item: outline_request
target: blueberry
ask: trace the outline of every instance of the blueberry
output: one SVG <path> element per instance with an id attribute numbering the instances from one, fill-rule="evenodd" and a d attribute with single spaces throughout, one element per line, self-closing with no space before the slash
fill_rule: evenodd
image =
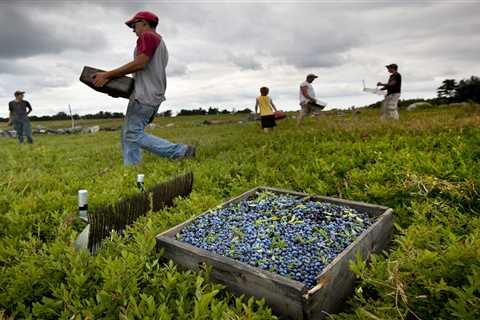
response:
<path id="1" fill-rule="evenodd" d="M 177 239 L 216 253 L 234 258 L 245 263 L 292 278 L 302 282 L 310 288 L 316 284 L 315 278 L 321 271 L 325 264 L 329 262 L 354 240 L 355 234 L 359 234 L 368 227 L 371 223 L 366 214 L 353 209 L 328 203 L 306 201 L 301 198 L 288 195 L 276 195 L 269 193 L 259 194 L 258 198 L 217 209 L 197 219 L 179 233 Z"/>

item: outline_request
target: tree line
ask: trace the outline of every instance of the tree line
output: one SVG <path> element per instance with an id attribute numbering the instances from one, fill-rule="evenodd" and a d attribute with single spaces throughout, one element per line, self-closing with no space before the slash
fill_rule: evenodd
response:
<path id="1" fill-rule="evenodd" d="M 472 101 L 480 104 L 480 77 L 472 76 L 467 79 L 463 79 L 457 82 L 455 79 L 445 79 L 442 84 L 437 90 L 437 98 L 441 99 L 445 99 L 457 102 L 461 102 Z"/>
<path id="2" fill-rule="evenodd" d="M 72 116 L 74 120 L 85 119 L 108 119 L 123 118 L 124 114 L 121 112 L 117 112 L 99 111 L 98 113 L 92 114 L 81 115 L 77 114 L 70 115 L 64 112 L 59 112 L 53 115 L 49 115 L 39 116 L 33 115 L 29 116 L 30 120 L 35 121 L 42 121 L 71 120 Z M 248 108 L 241 110 L 231 112 L 225 109 L 221 110 L 217 108 L 212 107 L 205 109 L 201 108 L 190 110 L 186 109 L 182 109 L 176 116 L 204 115 L 228 114 L 235 113 L 251 113 L 252 111 Z M 173 114 L 172 110 L 167 110 L 156 114 L 157 117 L 171 117 Z M 0 122 L 6 122 L 9 118 L 0 118 Z"/>
<path id="3" fill-rule="evenodd" d="M 242 109 L 243 110 L 234 111 L 232 112 L 225 109 L 223 110 L 218 109 L 218 108 L 211 107 L 207 110 L 202 108 L 187 110 L 189 109 L 181 109 L 177 116 L 201 115 L 206 115 L 227 114 L 236 113 L 241 114 L 248 114 L 252 112 L 253 111 L 248 108 Z"/>

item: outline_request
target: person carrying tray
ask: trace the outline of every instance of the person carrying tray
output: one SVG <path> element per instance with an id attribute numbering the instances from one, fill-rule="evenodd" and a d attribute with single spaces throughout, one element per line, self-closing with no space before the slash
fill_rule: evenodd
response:
<path id="1" fill-rule="evenodd" d="M 23 99 L 25 91 L 17 91 L 14 93 L 15 99 L 9 102 L 9 116 L 8 125 L 12 125 L 16 132 L 17 137 L 21 145 L 24 141 L 24 136 L 26 136 L 29 144 L 33 144 L 31 124 L 28 116 L 31 112 L 32 108 L 29 102 Z"/>
<path id="2" fill-rule="evenodd" d="M 306 81 L 302 82 L 300 86 L 299 97 L 301 109 L 298 118 L 297 125 L 299 126 L 302 124 L 304 117 L 314 112 L 319 112 L 325 108 L 325 105 L 323 105 L 317 101 L 312 83 L 318 76 L 314 74 L 308 74 L 306 77 Z"/>
<path id="3" fill-rule="evenodd" d="M 382 104 L 381 111 L 381 119 L 386 120 L 390 119 L 399 120 L 398 105 L 401 93 L 401 88 L 402 78 L 398 70 L 398 64 L 390 64 L 386 66 L 389 73 L 391 74 L 389 78 L 388 83 L 384 83 L 378 82 L 376 86 L 382 86 L 381 90 L 387 90 L 387 94 Z"/>
<path id="4" fill-rule="evenodd" d="M 261 95 L 256 98 L 255 113 L 260 109 L 261 122 L 263 130 L 267 133 L 272 130 L 276 126 L 275 117 L 275 112 L 277 112 L 276 106 L 274 104 L 272 100 L 268 95 L 270 89 L 266 87 L 261 87 L 260 90 Z"/>
<path id="5" fill-rule="evenodd" d="M 197 149 L 193 146 L 182 144 L 175 144 L 152 135 L 145 134 L 144 128 L 152 121 L 158 110 L 160 105 L 165 99 L 165 94 L 167 82 L 165 69 L 168 62 L 168 52 L 163 38 L 155 30 L 158 24 L 158 17 L 150 12 L 142 11 L 137 13 L 134 17 L 126 22 L 127 26 L 133 29 L 138 38 L 134 52 L 134 60 L 120 67 L 110 71 L 95 73 L 94 78 L 94 86 L 103 87 L 110 79 L 134 73 L 134 86 L 126 112 L 125 121 L 121 134 L 124 161 L 124 165 L 135 165 L 141 161 L 141 148 L 161 156 L 173 159 L 194 158 Z"/>

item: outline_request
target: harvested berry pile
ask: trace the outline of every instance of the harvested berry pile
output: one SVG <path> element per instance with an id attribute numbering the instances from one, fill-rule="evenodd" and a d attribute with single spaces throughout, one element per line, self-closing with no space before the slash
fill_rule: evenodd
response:
<path id="1" fill-rule="evenodd" d="M 302 282 L 309 288 L 315 286 L 316 278 L 324 267 L 329 263 L 350 244 L 373 222 L 366 213 L 347 207 L 330 203 L 315 201 L 295 196 L 261 192 L 255 199 L 247 200 L 222 208 L 214 209 L 194 221 L 177 234 L 177 239 L 195 246 L 287 277 Z"/>

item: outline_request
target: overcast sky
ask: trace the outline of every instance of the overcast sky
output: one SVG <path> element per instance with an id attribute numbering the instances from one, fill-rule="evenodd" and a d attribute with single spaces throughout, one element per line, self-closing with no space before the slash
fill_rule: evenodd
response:
<path id="1" fill-rule="evenodd" d="M 403 98 L 433 97 L 442 80 L 449 78 L 460 79 L 480 74 L 480 1 L 235 1 L 160 1 L 144 3 L 129 1 L 92 2 L 86 1 L 16 1 L 0 0 L 0 106 L 0 118 L 8 115 L 8 103 L 17 89 L 26 90 L 25 99 L 30 101 L 37 115 L 67 111 L 70 103 L 74 112 L 82 114 L 103 110 L 124 112 L 128 100 L 116 99 L 92 90 L 78 80 L 82 67 L 86 65 L 107 69 L 118 67 L 132 59 L 136 35 L 123 24 L 139 10 L 150 10 L 159 16 L 158 32 L 162 35 L 169 51 L 167 99 L 159 110 L 202 107 L 237 108 L 253 107 L 260 86 L 270 86 L 270 94 L 277 106 L 284 110 L 297 110 L 299 85 L 310 71 L 320 76 L 314 83 L 318 97 L 334 108 L 366 105 L 379 100 L 379 96 L 362 92 L 362 79 L 370 87 L 389 78 L 384 65 L 395 62 L 403 76 Z"/>

